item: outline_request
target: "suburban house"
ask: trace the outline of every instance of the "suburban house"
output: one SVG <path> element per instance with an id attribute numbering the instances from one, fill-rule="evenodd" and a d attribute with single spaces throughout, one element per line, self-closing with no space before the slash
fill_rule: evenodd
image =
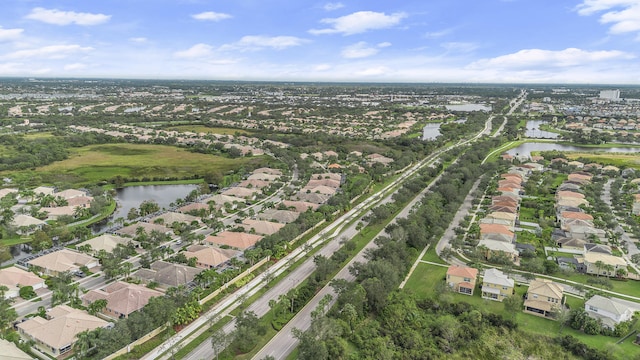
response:
<path id="1" fill-rule="evenodd" d="M 285 224 L 293 222 L 299 217 L 299 213 L 295 211 L 288 210 L 268 209 L 257 215 L 258 219 L 271 220 L 275 221 L 279 223 Z"/>
<path id="2" fill-rule="evenodd" d="M 4 339 L 0 339 L 0 353 L 3 357 L 3 359 L 10 360 L 32 360 L 33 357 L 24 352 L 17 347 L 14 343 Z"/>
<path id="3" fill-rule="evenodd" d="M 492 240 L 501 241 L 509 243 L 515 242 L 515 233 L 509 230 L 508 226 L 497 224 L 484 224 L 479 224 L 480 228 L 480 240 Z"/>
<path id="4" fill-rule="evenodd" d="M 563 290 L 562 286 L 550 280 L 537 278 L 530 283 L 524 303 L 524 311 L 538 316 L 551 317 L 553 313 L 561 308 L 564 303 Z"/>
<path id="5" fill-rule="evenodd" d="M 58 357 L 72 350 L 73 345 L 77 341 L 76 336 L 83 331 L 89 331 L 99 328 L 106 328 L 112 325 L 111 323 L 77 309 L 72 308 L 66 305 L 60 305 L 50 309 L 47 313 L 47 320 L 37 316 L 32 318 L 17 325 L 18 330 L 22 337 L 28 340 L 33 340 L 37 349 L 54 357 Z"/>
<path id="6" fill-rule="evenodd" d="M 9 289 L 5 294 L 5 298 L 13 298 L 19 296 L 20 287 L 27 286 L 32 286 L 34 290 L 40 289 L 46 287 L 44 280 L 39 277 L 34 273 L 26 271 L 14 266 L 3 269 L 0 269 L 0 286 L 5 286 Z"/>
<path id="7" fill-rule="evenodd" d="M 511 261 L 515 262 L 518 260 L 519 254 L 514 243 L 507 242 L 503 241 L 495 240 L 487 239 L 489 240 L 480 240 L 477 247 L 483 249 L 484 249 L 484 255 L 486 259 L 490 259 L 491 257 L 500 254 L 507 256 Z"/>
<path id="8" fill-rule="evenodd" d="M 181 285 L 185 285 L 193 281 L 197 274 L 203 271 L 204 269 L 196 268 L 181 264 L 175 264 L 159 260 L 151 264 L 150 269 L 143 268 L 136 271 L 131 276 L 145 283 L 155 282 L 164 288 L 175 287 Z"/>
<path id="9" fill-rule="evenodd" d="M 204 240 L 210 243 L 220 246 L 224 245 L 242 250 L 245 250 L 254 246 L 263 237 L 259 235 L 239 232 L 224 231 L 214 236 L 209 236 Z"/>
<path id="10" fill-rule="evenodd" d="M 266 174 L 282 176 L 282 170 L 264 167 L 262 168 L 254 169 L 253 174 Z"/>
<path id="11" fill-rule="evenodd" d="M 93 253 L 96 254 L 102 250 L 106 251 L 107 253 L 111 253 L 118 245 L 122 246 L 126 246 L 130 243 L 138 244 L 137 242 L 133 242 L 130 238 L 126 238 L 115 235 L 109 234 L 104 234 L 88 240 L 78 245 L 80 246 L 89 245 Z"/>
<path id="12" fill-rule="evenodd" d="M 199 223 L 200 219 L 198 217 L 190 215 L 177 212 L 167 212 L 152 218 L 147 221 L 150 223 L 159 223 L 163 224 L 168 227 L 171 227 L 174 222 L 189 224 L 194 222 Z"/>
<path id="13" fill-rule="evenodd" d="M 561 237 L 556 240 L 556 242 L 559 248 L 560 247 L 564 249 L 573 250 L 583 250 L 587 240 L 570 237 Z"/>
<path id="14" fill-rule="evenodd" d="M 239 187 L 235 186 L 237 187 L 232 187 L 225 191 L 221 193 L 223 195 L 236 197 L 241 198 L 247 200 L 255 200 L 257 192 L 258 193 L 262 193 L 257 189 L 251 189 L 243 187 Z"/>
<path id="15" fill-rule="evenodd" d="M 163 225 L 144 222 L 138 222 L 117 230 L 116 234 L 133 237 L 137 236 L 138 228 L 142 228 L 143 231 L 147 234 L 151 234 L 152 231 L 157 231 L 163 234 L 171 233 L 172 231 L 171 229 Z"/>
<path id="16" fill-rule="evenodd" d="M 229 260 L 242 254 L 242 252 L 231 249 L 224 249 L 216 247 L 201 245 L 193 245 L 188 247 L 184 254 L 187 259 L 196 257 L 196 267 L 207 269 L 215 268 L 229 261 Z"/>
<path id="17" fill-rule="evenodd" d="M 16 232 L 21 235 L 25 235 L 30 234 L 43 227 L 47 223 L 43 221 L 28 215 L 23 214 L 19 214 L 14 216 L 13 220 L 10 224 L 18 230 Z"/>
<path id="18" fill-rule="evenodd" d="M 47 275 L 56 276 L 64 272 L 72 272 L 79 271 L 81 267 L 85 266 L 90 269 L 99 266 L 99 261 L 91 256 L 75 251 L 68 249 L 63 249 L 36 258 L 27 262 L 28 265 L 37 269 Z"/>
<path id="19" fill-rule="evenodd" d="M 310 208 L 314 212 L 320 205 L 314 203 L 299 201 L 294 201 L 286 200 L 282 203 L 289 209 L 291 209 L 299 213 L 307 212 Z"/>
<path id="20" fill-rule="evenodd" d="M 486 299 L 502 302 L 503 298 L 513 295 L 515 282 L 500 270 L 493 268 L 485 270 L 482 285 L 482 297 Z"/>
<path id="21" fill-rule="evenodd" d="M 476 284 L 476 279 L 478 274 L 478 270 L 474 268 L 458 266 L 459 265 L 453 265 L 448 268 L 446 275 L 446 283 L 456 292 L 468 295 L 472 295 Z"/>
<path id="22" fill-rule="evenodd" d="M 206 203 L 213 203 L 217 205 L 222 205 L 223 207 L 227 207 L 232 210 L 237 208 L 237 204 L 245 204 L 245 199 L 239 197 L 219 194 L 214 195 L 201 200 Z"/>
<path id="23" fill-rule="evenodd" d="M 622 269 L 627 270 L 627 264 L 623 258 L 607 254 L 595 252 L 588 252 L 584 254 L 584 262 L 586 269 L 586 273 L 591 274 L 610 276 L 616 276 L 617 269 Z"/>
<path id="24" fill-rule="evenodd" d="M 244 219 L 242 223 L 238 225 L 246 231 L 251 233 L 252 232 L 261 235 L 271 235 L 279 231 L 285 224 L 278 223 L 262 220 Z"/>
<path id="25" fill-rule="evenodd" d="M 82 301 L 84 306 L 88 306 L 92 303 L 98 300 L 103 299 L 107 300 L 107 304 L 101 313 L 113 318 L 126 318 L 130 314 L 143 308 L 148 302 L 150 298 L 164 295 L 163 293 L 146 287 L 120 281 L 107 285 L 104 289 L 92 290 L 82 296 Z"/>
<path id="26" fill-rule="evenodd" d="M 619 323 L 631 320 L 634 314 L 638 309 L 638 307 L 634 308 L 630 307 L 627 302 L 623 302 L 615 298 L 609 298 L 598 295 L 595 295 L 585 302 L 585 310 L 588 316 L 597 320 L 601 320 L 603 325 L 613 329 Z"/>
<path id="27" fill-rule="evenodd" d="M 202 210 L 209 211 L 210 209 L 209 205 L 204 203 L 191 203 L 180 207 L 175 211 L 182 213 L 188 213 L 194 211 L 196 212 Z"/>
<path id="28" fill-rule="evenodd" d="M 247 180 L 260 180 L 267 181 L 269 182 L 278 180 L 281 176 L 281 175 L 270 174 L 266 173 L 254 173 L 248 177 Z"/>

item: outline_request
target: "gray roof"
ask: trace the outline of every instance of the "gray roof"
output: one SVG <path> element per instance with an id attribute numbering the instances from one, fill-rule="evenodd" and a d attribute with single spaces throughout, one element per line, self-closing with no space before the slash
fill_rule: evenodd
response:
<path id="1" fill-rule="evenodd" d="M 483 280 L 484 283 L 488 283 L 495 284 L 502 286 L 506 286 L 513 287 L 514 285 L 514 280 L 509 278 L 506 274 L 499 270 L 494 268 L 489 269 L 485 270 Z"/>
<path id="2" fill-rule="evenodd" d="M 621 315 L 630 310 L 633 311 L 633 309 L 627 305 L 617 301 L 619 299 L 611 298 L 607 298 L 599 295 L 595 295 L 591 298 L 585 302 L 585 307 L 591 306 L 617 315 Z"/>

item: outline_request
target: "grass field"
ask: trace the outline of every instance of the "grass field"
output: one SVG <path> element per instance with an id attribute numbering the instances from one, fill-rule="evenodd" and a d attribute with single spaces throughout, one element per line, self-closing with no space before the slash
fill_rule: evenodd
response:
<path id="1" fill-rule="evenodd" d="M 184 132 L 206 133 L 210 133 L 224 135 L 234 135 L 237 133 L 247 135 L 254 133 L 248 130 L 231 128 L 215 127 L 208 127 L 200 125 L 180 125 L 178 126 L 173 126 L 166 129 L 168 130 Z"/>
<path id="2" fill-rule="evenodd" d="M 640 169 L 640 159 L 637 154 L 617 153 L 603 153 L 569 152 L 564 154 L 571 160 L 576 160 L 580 158 L 587 159 L 591 162 L 595 162 L 607 165 L 612 165 L 618 167 L 628 167 Z"/>
<path id="3" fill-rule="evenodd" d="M 539 334 L 551 336 L 562 335 L 571 335 L 592 347 L 606 350 L 616 355 L 620 359 L 629 359 L 640 353 L 640 348 L 633 344 L 634 336 L 617 345 L 615 343 L 619 338 L 596 335 L 588 335 L 565 326 L 561 331 L 559 322 L 520 312 L 515 315 L 515 319 L 521 329 L 532 334 Z M 435 296 L 435 289 L 444 282 L 447 268 L 428 264 L 420 263 L 408 281 L 404 289 L 412 291 L 419 297 L 423 298 Z M 452 300 L 458 302 L 466 302 L 479 307 L 486 311 L 509 317 L 514 316 L 506 311 L 502 303 L 481 298 L 481 291 L 476 289 L 473 296 L 451 293 Z M 584 300 L 568 296 L 567 303 L 572 308 L 584 306 Z M 516 286 L 516 295 L 521 296 L 527 291 L 527 286 Z M 636 323 L 634 330 L 640 330 L 640 323 Z"/>
<path id="4" fill-rule="evenodd" d="M 53 183 L 63 181 L 75 184 L 89 184 L 109 180 L 119 175 L 127 179 L 160 178 L 187 178 L 211 172 L 227 172 L 245 164 L 252 163 L 258 165 L 262 164 L 265 160 L 258 157 L 231 159 L 212 155 L 193 153 L 177 147 L 158 145 L 134 144 L 101 144 L 74 149 L 69 159 L 35 169 L 45 183 Z"/>

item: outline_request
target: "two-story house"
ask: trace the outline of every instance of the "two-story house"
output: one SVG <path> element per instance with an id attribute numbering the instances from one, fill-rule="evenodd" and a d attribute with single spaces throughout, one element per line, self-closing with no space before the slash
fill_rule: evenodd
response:
<path id="1" fill-rule="evenodd" d="M 500 270 L 493 268 L 485 270 L 482 285 L 482 297 L 486 299 L 502 302 L 501 301 L 506 297 L 513 295 L 514 291 L 514 280 L 510 278 Z"/>
<path id="2" fill-rule="evenodd" d="M 564 303 L 563 290 L 562 286 L 550 280 L 537 278 L 530 283 L 524 303 L 524 311 L 539 316 L 549 317 L 563 306 Z"/>
<path id="3" fill-rule="evenodd" d="M 585 310 L 588 316 L 597 320 L 601 320 L 603 325 L 613 329 L 619 323 L 631 320 L 636 309 L 630 307 L 628 303 L 625 303 L 615 298 L 607 298 L 599 295 L 595 295 L 585 302 Z"/>
<path id="4" fill-rule="evenodd" d="M 474 268 L 458 266 L 459 265 L 453 265 L 448 268 L 446 275 L 446 283 L 456 292 L 468 295 L 472 295 L 476 284 L 476 278 L 478 274 L 478 270 Z"/>

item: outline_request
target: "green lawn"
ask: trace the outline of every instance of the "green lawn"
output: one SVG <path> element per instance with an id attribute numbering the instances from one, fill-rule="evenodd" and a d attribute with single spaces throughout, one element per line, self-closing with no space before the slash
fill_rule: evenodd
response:
<path id="1" fill-rule="evenodd" d="M 580 158 L 587 159 L 591 162 L 595 162 L 606 165 L 612 165 L 621 168 L 629 167 L 639 169 L 640 167 L 640 160 L 637 155 L 633 154 L 611 153 L 602 153 L 580 152 L 567 152 L 566 155 L 569 160 L 576 160 Z"/>
<path id="2" fill-rule="evenodd" d="M 560 324 L 555 321 L 520 312 L 514 316 L 521 329 L 532 334 L 539 334 L 551 336 L 558 334 L 572 335 L 592 347 L 613 352 L 620 359 L 628 359 L 640 353 L 640 348 L 633 343 L 634 336 L 620 344 L 614 344 L 619 338 L 595 335 L 588 335 L 565 326 L 561 332 Z M 443 283 L 446 273 L 446 268 L 428 264 L 420 263 L 406 284 L 405 289 L 410 289 L 419 297 L 433 296 L 437 286 Z M 477 288 L 473 296 L 451 293 L 453 301 L 470 303 L 492 313 L 500 314 L 506 317 L 512 317 L 512 314 L 507 313 L 502 303 L 488 300 L 481 298 L 481 292 Z M 584 306 L 584 300 L 567 295 L 567 305 L 573 308 Z M 522 296 L 527 290 L 527 286 L 516 286 L 516 296 Z M 633 329 L 640 330 L 640 322 L 638 322 Z"/>
<path id="3" fill-rule="evenodd" d="M 232 159 L 224 157 L 190 152 L 184 149 L 170 146 L 141 144 L 102 144 L 73 149 L 69 159 L 61 161 L 36 169 L 36 173 L 41 177 L 44 183 L 68 182 L 75 185 L 92 184 L 102 181 L 108 181 L 118 175 L 129 179 L 178 178 L 191 178 L 195 175 L 202 175 L 208 172 L 226 172 L 247 164 L 261 166 L 268 160 L 263 157 L 253 157 Z"/>

